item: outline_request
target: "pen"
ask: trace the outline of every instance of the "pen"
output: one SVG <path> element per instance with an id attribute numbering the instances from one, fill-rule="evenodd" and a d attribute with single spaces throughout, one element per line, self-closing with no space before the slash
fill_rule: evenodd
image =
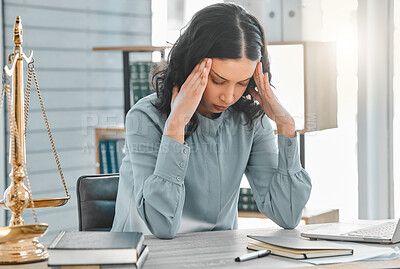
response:
<path id="1" fill-rule="evenodd" d="M 268 256 L 272 252 L 269 250 L 260 250 L 262 251 L 257 251 L 253 253 L 246 254 L 242 256 L 235 258 L 235 261 L 238 262 L 245 261 L 257 258 Z"/>

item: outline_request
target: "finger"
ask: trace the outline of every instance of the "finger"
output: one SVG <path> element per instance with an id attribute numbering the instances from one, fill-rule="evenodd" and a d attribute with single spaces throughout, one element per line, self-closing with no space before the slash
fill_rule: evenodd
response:
<path id="1" fill-rule="evenodd" d="M 206 59 L 203 59 L 195 68 L 186 80 L 185 83 L 185 87 L 187 84 L 188 88 L 193 88 L 198 82 L 201 78 L 203 71 L 204 68 L 206 64 Z"/>
<path id="2" fill-rule="evenodd" d="M 263 80 L 265 90 L 265 94 L 266 93 L 268 98 L 272 98 L 276 99 L 275 98 L 274 94 L 270 86 L 269 82 L 268 73 L 265 73 Z"/>
<path id="3" fill-rule="evenodd" d="M 198 63 L 192 71 L 191 74 L 195 75 L 199 72 L 200 72 L 202 64 L 203 66 L 205 62 L 205 59 L 202 59 L 202 60 L 198 62 Z"/>
<path id="4" fill-rule="evenodd" d="M 171 104 L 171 108 L 172 106 L 172 105 L 174 102 L 178 93 L 178 86 L 174 86 L 172 91 Z"/>
<path id="5" fill-rule="evenodd" d="M 256 90 L 252 89 L 249 90 L 249 91 L 252 97 L 257 100 L 260 105 L 262 105 L 262 100 L 259 94 Z"/>
<path id="6" fill-rule="evenodd" d="M 203 77 L 204 75 L 207 79 L 208 77 L 208 76 L 211 70 L 212 63 L 212 59 L 208 58 L 205 65 L 203 72 Z"/>
<path id="7" fill-rule="evenodd" d="M 206 84 L 203 83 L 206 83 L 208 79 L 208 75 L 210 71 L 211 67 L 211 59 L 205 59 L 204 66 L 201 66 L 201 68 L 203 68 L 198 71 L 202 70 L 201 74 L 200 75 L 197 79 L 193 78 L 191 84 L 189 84 L 189 87 L 193 89 L 195 92 L 199 91 L 203 92 L 205 88 Z"/>
<path id="8" fill-rule="evenodd" d="M 191 83 L 190 84 L 189 86 L 188 84 L 188 88 L 192 89 L 194 92 L 198 92 L 197 91 L 201 84 L 204 76 L 205 70 L 205 68 L 203 68 L 201 73 L 199 75 L 192 79 Z"/>
<path id="9" fill-rule="evenodd" d="M 256 68 L 255 76 L 255 80 L 257 87 L 259 90 L 259 92 L 262 92 L 263 90 L 264 85 L 263 81 L 263 77 L 262 68 L 261 62 L 259 62 Z"/>
<path id="10" fill-rule="evenodd" d="M 198 75 L 198 71 L 200 70 L 200 66 L 203 62 L 203 60 L 199 62 L 193 69 L 189 75 L 186 79 L 184 83 L 181 88 L 182 90 L 188 86 L 193 82 L 193 79 L 196 79 L 196 75 Z"/>
<path id="11" fill-rule="evenodd" d="M 200 90 L 202 94 L 205 90 L 207 85 L 208 79 L 212 64 L 212 60 L 210 59 L 208 59 L 205 67 L 204 68 L 201 81 L 200 84 L 199 90 Z"/>
<path id="12" fill-rule="evenodd" d="M 201 75 L 206 64 L 206 58 L 205 58 L 201 60 L 196 67 L 197 67 L 195 71 L 194 69 L 194 76 L 199 75 Z"/>
<path id="13" fill-rule="evenodd" d="M 259 82 L 263 87 L 264 89 L 265 85 L 264 80 L 265 78 L 265 74 L 263 72 L 262 65 L 261 61 L 258 67 L 258 74 Z"/>
<path id="14" fill-rule="evenodd" d="M 271 100 L 271 98 L 274 98 L 274 95 L 270 86 L 268 77 L 268 73 L 267 71 L 264 75 L 262 68 L 262 66 L 261 61 L 259 65 L 257 68 L 258 78 L 258 82 L 260 86 L 259 93 L 260 91 L 261 96 L 267 99 Z"/>

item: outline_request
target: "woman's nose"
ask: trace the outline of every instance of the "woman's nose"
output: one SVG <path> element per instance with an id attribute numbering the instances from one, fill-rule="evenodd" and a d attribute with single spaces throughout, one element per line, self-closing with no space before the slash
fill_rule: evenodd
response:
<path id="1" fill-rule="evenodd" d="M 231 105 L 233 103 L 234 99 L 234 87 L 230 87 L 226 89 L 221 93 L 220 98 L 226 105 Z"/>

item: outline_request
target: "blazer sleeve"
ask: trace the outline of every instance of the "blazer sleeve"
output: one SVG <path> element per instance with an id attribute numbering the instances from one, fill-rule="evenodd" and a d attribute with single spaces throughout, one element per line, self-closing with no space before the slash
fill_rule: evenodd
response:
<path id="1" fill-rule="evenodd" d="M 278 150 L 277 150 L 275 136 L 268 118 L 266 116 L 262 118 L 262 126 L 259 120 L 255 127 L 252 147 L 245 173 L 250 185 L 259 211 L 271 219 L 280 226 L 284 228 L 295 228 L 298 224 L 301 218 L 302 211 L 309 198 L 311 190 L 311 181 L 309 176 L 305 170 L 301 167 L 298 151 L 297 137 L 291 138 L 278 134 Z"/>
<path id="2" fill-rule="evenodd" d="M 190 149 L 188 145 L 179 143 L 179 142 L 167 136 L 163 135 L 162 128 L 145 113 L 139 110 L 131 110 L 128 114 L 126 120 L 126 149 L 129 156 L 132 167 L 132 178 L 134 185 L 133 190 L 138 212 L 150 231 L 156 236 L 160 238 L 173 238 L 179 229 L 185 197 L 185 191 L 184 180 L 189 159 L 190 153 Z"/>

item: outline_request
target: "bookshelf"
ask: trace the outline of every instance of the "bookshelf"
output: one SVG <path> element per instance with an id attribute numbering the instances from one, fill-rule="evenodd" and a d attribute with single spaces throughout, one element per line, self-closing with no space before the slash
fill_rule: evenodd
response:
<path id="1" fill-rule="evenodd" d="M 129 53 L 151 52 L 155 52 L 157 51 L 161 53 L 161 59 L 165 59 L 165 51 L 170 47 L 162 46 L 127 46 L 125 47 L 94 47 L 92 51 L 121 51 L 123 58 L 123 66 L 124 88 L 124 110 L 125 116 L 133 104 L 131 94 L 131 84 L 130 86 L 131 75 L 129 61 Z"/>

